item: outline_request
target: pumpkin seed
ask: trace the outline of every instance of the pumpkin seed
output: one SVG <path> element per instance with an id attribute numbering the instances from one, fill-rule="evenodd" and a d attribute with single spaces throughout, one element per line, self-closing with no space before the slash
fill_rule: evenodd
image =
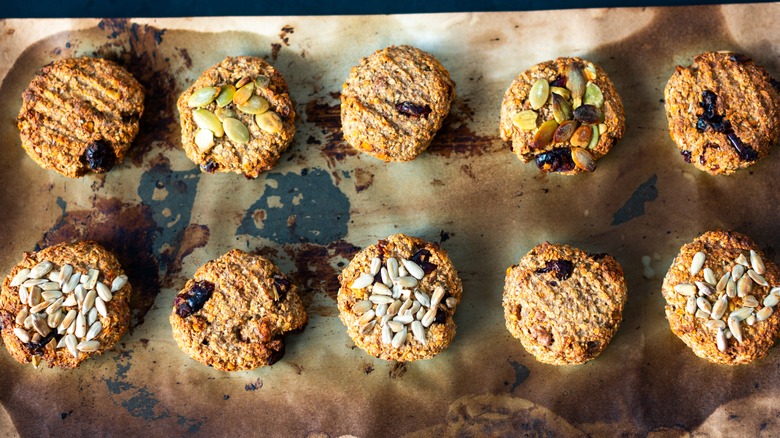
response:
<path id="1" fill-rule="evenodd" d="M 523 131 L 531 131 L 536 129 L 536 122 L 538 115 L 535 111 L 529 110 L 525 110 L 527 111 L 522 111 L 512 116 L 512 122 L 514 126 Z"/>
<path id="2" fill-rule="evenodd" d="M 571 100 L 571 93 L 568 89 L 561 87 L 550 86 L 550 92 L 556 94 L 560 95 L 562 97 L 567 100 Z"/>
<path id="3" fill-rule="evenodd" d="M 256 125 L 264 131 L 271 134 L 275 134 L 281 132 L 283 127 L 283 123 L 279 115 L 272 111 L 268 111 L 261 114 L 255 116 Z"/>
<path id="4" fill-rule="evenodd" d="M 529 99 L 531 106 L 535 111 L 539 109 L 547 102 L 549 95 L 549 84 L 547 80 L 542 77 L 535 82 L 531 88 L 529 95 Z"/>
<path id="5" fill-rule="evenodd" d="M 583 99 L 583 103 L 587 105 L 592 105 L 600 109 L 603 106 L 604 100 L 603 94 L 599 87 L 592 82 L 588 82 L 585 91 Z"/>
<path id="6" fill-rule="evenodd" d="M 584 73 L 587 79 L 587 80 L 592 81 L 597 77 L 597 72 L 594 65 L 592 63 L 588 62 L 587 61 L 586 66 L 584 69 Z"/>
<path id="7" fill-rule="evenodd" d="M 237 89 L 241 88 L 252 81 L 251 77 L 247 76 L 243 77 L 242 77 L 235 85 Z"/>
<path id="8" fill-rule="evenodd" d="M 600 130 L 599 125 L 592 125 L 591 128 L 593 132 L 589 143 L 587 147 L 589 149 L 593 149 L 597 146 L 600 136 Z"/>
<path id="9" fill-rule="evenodd" d="M 217 137 L 223 137 L 224 132 L 222 124 L 215 114 L 205 109 L 195 109 L 193 112 L 193 120 L 198 127 L 210 130 Z"/>
<path id="10" fill-rule="evenodd" d="M 585 92 L 586 81 L 581 70 L 577 64 L 570 64 L 568 68 L 566 84 L 566 88 L 570 90 L 572 98 L 574 102 L 574 108 L 578 107 Z"/>
<path id="11" fill-rule="evenodd" d="M 220 88 L 211 86 L 209 87 L 204 87 L 197 90 L 192 94 L 188 100 L 188 107 L 204 107 L 214 101 L 218 94 L 220 94 Z"/>
<path id="12" fill-rule="evenodd" d="M 607 133 L 607 125 L 604 123 L 600 123 L 598 126 L 600 135 L 603 135 Z"/>
<path id="13" fill-rule="evenodd" d="M 571 149 L 572 159 L 575 165 L 582 170 L 589 172 L 593 172 L 596 168 L 596 164 L 591 155 L 585 149 L 575 147 Z"/>
<path id="14" fill-rule="evenodd" d="M 270 105 L 268 101 L 264 98 L 256 95 L 252 95 L 244 104 L 237 105 L 237 109 L 245 113 L 254 115 L 261 114 L 269 110 Z"/>
<path id="15" fill-rule="evenodd" d="M 221 87 L 221 91 L 216 98 L 217 107 L 222 108 L 226 106 L 233 101 L 236 90 L 235 86 L 231 85 L 232 84 L 228 84 Z"/>
<path id="16" fill-rule="evenodd" d="M 215 112 L 215 114 L 220 121 L 224 121 L 225 118 L 237 118 L 237 115 L 232 109 L 228 108 L 217 108 Z"/>
<path id="17" fill-rule="evenodd" d="M 262 88 L 267 88 L 270 83 L 270 79 L 268 76 L 262 75 L 258 75 L 255 80 L 255 83 L 257 87 Z"/>
<path id="18" fill-rule="evenodd" d="M 233 99 L 233 103 L 237 105 L 242 105 L 248 101 L 253 94 L 254 90 L 254 82 L 250 82 L 245 85 L 237 89 L 234 95 Z"/>
<path id="19" fill-rule="evenodd" d="M 589 104 L 585 104 L 580 106 L 573 111 L 574 119 L 584 124 L 598 124 L 604 122 L 604 113 L 598 108 Z"/>
<path id="20" fill-rule="evenodd" d="M 241 144 L 248 142 L 250 138 L 249 132 L 247 128 L 243 123 L 236 119 L 232 118 L 225 118 L 223 121 L 223 125 L 225 133 L 228 137 L 228 138 L 234 142 Z"/>
<path id="21" fill-rule="evenodd" d="M 556 130 L 553 137 L 553 143 L 563 143 L 569 141 L 576 129 L 578 125 L 576 121 L 571 120 L 567 120 L 560 124 Z"/>
<path id="22" fill-rule="evenodd" d="M 559 125 L 555 120 L 548 120 L 541 125 L 535 134 L 529 146 L 533 149 L 542 149 L 551 144 L 555 133 Z"/>
<path id="23" fill-rule="evenodd" d="M 552 95 L 552 100 L 553 116 L 559 124 L 572 119 L 572 109 L 568 101 L 559 95 L 554 93 Z"/>
<path id="24" fill-rule="evenodd" d="M 209 151 L 215 144 L 214 140 L 214 136 L 213 132 L 207 129 L 199 129 L 196 133 L 194 139 L 195 144 L 198 146 L 200 152 L 205 153 Z"/>
<path id="25" fill-rule="evenodd" d="M 582 147 L 586 147 L 589 143 L 592 137 L 593 131 L 591 126 L 586 125 L 582 125 L 574 131 L 570 141 L 573 146 Z"/>

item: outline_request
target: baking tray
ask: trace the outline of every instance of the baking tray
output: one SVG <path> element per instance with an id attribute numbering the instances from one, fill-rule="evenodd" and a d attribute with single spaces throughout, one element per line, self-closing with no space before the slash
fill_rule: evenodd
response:
<path id="1" fill-rule="evenodd" d="M 677 64 L 687 65 L 695 54 L 710 50 L 734 50 L 750 55 L 776 76 L 780 73 L 778 4 L 668 8 L 565 10 L 540 12 L 338 17 L 255 17 L 105 20 L 0 20 L 1 87 L 0 146 L 0 272 L 8 272 L 25 251 L 63 241 L 93 238 L 113 250 L 124 264 L 134 288 L 132 328 L 115 349 L 70 371 L 31 368 L 0 353 L 0 435 L 171 435 L 414 436 L 510 434 L 679 436 L 689 434 L 778 435 L 779 349 L 750 366 L 718 367 L 696 357 L 669 330 L 660 293 L 661 279 L 680 246 L 705 230 L 721 227 L 748 233 L 773 260 L 780 242 L 776 222 L 780 157 L 776 151 L 753 167 L 728 177 L 712 177 L 685 163 L 667 133 L 662 90 Z M 448 250 L 463 280 L 464 296 L 455 316 L 459 331 L 450 347 L 432 360 L 403 364 L 374 359 L 355 347 L 339 320 L 335 299 L 338 273 L 358 250 L 398 231 L 437 241 Z M 226 374 L 201 365 L 177 350 L 167 320 L 173 297 L 197 267 L 235 247 L 269 256 L 297 282 L 311 320 L 303 333 L 288 337 L 286 357 L 272 367 Z M 38 68 L 58 58 L 92 54 L 119 60 L 146 86 L 150 97 L 130 158 L 106 175 L 71 180 L 39 168 L 23 153 L 15 123 L 22 92 Z M 557 367 L 537 363 L 504 328 L 501 298 L 505 269 L 542 240 L 568 243 L 593 252 L 608 252 L 622 264 L 630 289 L 621 329 L 600 357 L 581 366 Z M 533 164 L 522 164 L 498 138 L 500 98 L 516 74 L 538 62 L 572 54 L 592 60 L 608 71 L 625 104 L 627 129 L 623 140 L 587 176 L 540 175 Z M 286 76 L 300 116 L 295 141 L 276 168 L 253 181 L 233 174 L 202 174 L 182 153 L 174 103 L 179 93 L 205 69 L 229 55 L 258 55 L 270 61 Z M 410 163 L 386 164 L 350 149 L 340 134 L 338 94 L 350 68 L 362 57 L 391 44 L 412 44 L 432 53 L 448 68 L 457 86 L 452 112 L 428 151 Z"/>

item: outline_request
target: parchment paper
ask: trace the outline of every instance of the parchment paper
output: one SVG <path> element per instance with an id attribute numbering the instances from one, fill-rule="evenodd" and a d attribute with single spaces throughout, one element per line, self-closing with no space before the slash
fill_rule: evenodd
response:
<path id="1" fill-rule="evenodd" d="M 694 356 L 669 330 L 660 293 L 661 280 L 679 247 L 707 229 L 726 227 L 750 234 L 773 259 L 780 241 L 776 219 L 780 154 L 777 150 L 757 165 L 729 177 L 712 177 L 685 163 L 668 135 L 662 102 L 664 85 L 677 64 L 687 65 L 697 52 L 731 49 L 752 56 L 775 76 L 780 75 L 780 7 L 776 4 L 730 6 L 394 16 L 95 20 L 0 20 L 1 77 L 0 136 L 0 271 L 4 276 L 26 251 L 63 241 L 93 238 L 114 251 L 125 266 L 135 291 L 133 327 L 116 349 L 71 371 L 32 369 L 0 351 L 0 435 L 308 436 L 449 435 L 644 435 L 661 436 L 728 434 L 747 436 L 780 434 L 779 381 L 780 349 L 748 367 L 715 366 Z M 403 365 L 372 358 L 353 346 L 336 314 L 337 274 L 356 251 L 396 231 L 442 242 L 463 278 L 464 298 L 455 316 L 459 331 L 448 349 L 433 359 Z M 286 356 L 275 366 L 231 374 L 215 371 L 188 358 L 175 346 L 167 320 L 174 295 L 197 267 L 235 247 L 260 252 L 278 263 L 299 285 L 311 320 L 303 333 L 289 336 Z M 40 168 L 23 153 L 15 123 L 23 91 L 38 68 L 58 58 L 92 54 L 119 60 L 148 88 L 147 108 L 130 158 L 106 175 L 71 180 Z M 593 252 L 609 252 L 624 266 L 630 297 L 619 332 L 599 358 L 582 366 L 556 367 L 537 363 L 505 329 L 501 305 L 505 269 L 541 241 L 566 242 Z M 540 175 L 533 164 L 522 164 L 497 137 L 501 97 L 516 74 L 538 62 L 569 54 L 592 59 L 608 71 L 625 103 L 627 130 L 623 140 L 599 163 L 596 173 L 576 176 Z M 294 143 L 274 170 L 253 181 L 237 175 L 203 175 L 182 153 L 174 104 L 177 95 L 205 69 L 229 55 L 265 56 L 287 77 L 300 117 Z M 413 44 L 436 55 L 453 75 L 457 95 L 453 110 L 431 148 L 411 163 L 385 164 L 349 149 L 340 135 L 338 94 L 349 70 L 362 57 L 390 44 Z M 641 257 L 650 256 L 648 273 Z"/>

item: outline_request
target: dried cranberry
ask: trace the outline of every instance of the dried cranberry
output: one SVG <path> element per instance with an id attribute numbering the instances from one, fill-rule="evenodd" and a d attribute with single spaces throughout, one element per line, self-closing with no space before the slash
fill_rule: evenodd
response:
<path id="1" fill-rule="evenodd" d="M 215 288 L 214 284 L 205 280 L 201 280 L 194 283 L 190 289 L 180 294 L 175 298 L 174 303 L 178 315 L 183 318 L 187 317 L 203 308 L 205 304 L 211 297 Z"/>
<path id="2" fill-rule="evenodd" d="M 32 354 L 39 355 L 43 354 L 43 350 L 46 345 L 56 336 L 57 332 L 56 330 L 52 330 L 44 337 L 37 342 L 30 342 L 25 344 Z"/>
<path id="3" fill-rule="evenodd" d="M 433 323 L 438 324 L 445 324 L 447 319 L 447 312 L 443 310 L 440 308 L 438 308 Z"/>
<path id="4" fill-rule="evenodd" d="M 291 282 L 288 279 L 281 275 L 275 275 L 271 278 L 273 278 L 274 286 L 278 294 L 280 301 L 284 301 L 291 286 Z"/>
<path id="5" fill-rule="evenodd" d="M 567 77 L 564 75 L 558 75 L 550 84 L 550 86 L 561 87 L 565 87 L 567 81 Z"/>
<path id="6" fill-rule="evenodd" d="M 417 117 L 421 117 L 426 118 L 432 111 L 431 107 L 427 104 L 423 106 L 415 104 L 409 101 L 405 101 L 395 105 L 397 111 L 408 116 Z"/>
<path id="7" fill-rule="evenodd" d="M 573 272 L 573 268 L 574 266 L 572 262 L 567 260 L 560 259 L 558 260 L 552 260 L 547 262 L 544 268 L 537 269 L 534 273 L 540 274 L 552 272 L 558 280 L 565 280 L 569 278 Z"/>
<path id="8" fill-rule="evenodd" d="M 740 159 L 751 162 L 758 160 L 758 154 L 752 147 L 743 144 L 740 138 L 732 131 L 727 134 L 727 139 L 731 142 L 732 146 L 736 149 Z"/>
<path id="9" fill-rule="evenodd" d="M 742 54 L 736 53 L 731 53 L 729 57 L 732 62 L 740 63 L 744 63 L 751 62 L 750 58 Z"/>
<path id="10" fill-rule="evenodd" d="M 201 170 L 204 172 L 210 173 L 214 173 L 218 168 L 218 164 L 212 160 L 208 160 L 207 162 L 200 165 Z"/>
<path id="11" fill-rule="evenodd" d="M 410 260 L 414 262 L 421 267 L 426 275 L 434 271 L 437 267 L 437 265 L 429 262 L 431 254 L 427 249 L 424 248 L 417 251 L 410 259 Z"/>
<path id="12" fill-rule="evenodd" d="M 543 172 L 565 172 L 573 170 L 575 166 L 571 156 L 571 152 L 569 148 L 559 148 L 537 155 L 535 162 L 538 168 Z"/>
<path id="13" fill-rule="evenodd" d="M 114 150 L 110 144 L 102 140 L 98 140 L 90 144 L 86 149 L 82 157 L 82 161 L 86 163 L 90 168 L 93 171 L 97 173 L 104 173 L 109 171 L 116 164 L 116 155 Z"/>
<path id="14" fill-rule="evenodd" d="M 683 157 L 685 162 L 687 163 L 691 163 L 691 152 L 686 150 L 681 151 L 681 153 Z"/>

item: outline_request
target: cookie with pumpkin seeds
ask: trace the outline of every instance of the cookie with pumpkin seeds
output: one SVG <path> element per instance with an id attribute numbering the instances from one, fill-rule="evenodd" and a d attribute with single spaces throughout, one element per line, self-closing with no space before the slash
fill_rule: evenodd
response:
<path id="1" fill-rule="evenodd" d="M 296 115 L 286 81 L 280 72 L 261 58 L 243 56 L 239 57 L 228 57 L 218 64 L 206 70 L 179 98 L 177 104 L 181 125 L 182 145 L 188 157 L 206 172 L 235 172 L 253 179 L 274 166 L 292 141 L 296 130 L 295 121 Z"/>
<path id="2" fill-rule="evenodd" d="M 625 121 L 622 102 L 612 82 L 602 68 L 592 62 L 571 56 L 541 63 L 520 74 L 512 83 L 504 95 L 500 115 L 500 132 L 503 140 L 511 143 L 512 150 L 524 162 L 534 161 L 541 172 L 556 172 L 564 174 L 572 174 L 595 171 L 596 161 L 605 155 L 622 137 L 625 127 Z"/>

